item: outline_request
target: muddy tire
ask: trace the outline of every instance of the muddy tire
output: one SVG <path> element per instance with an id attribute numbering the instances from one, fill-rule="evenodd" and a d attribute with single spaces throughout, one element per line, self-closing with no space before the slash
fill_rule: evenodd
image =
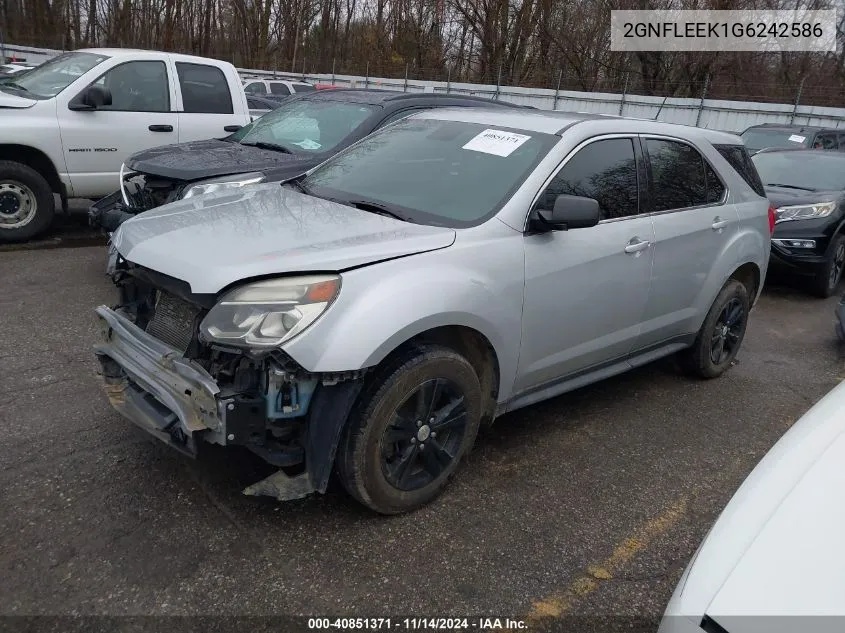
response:
<path id="1" fill-rule="evenodd" d="M 55 210 L 55 202 L 52 190 L 45 178 L 29 166 L 12 161 L 0 161 L 0 242 L 18 242 L 30 239 L 48 228 L 52 222 Z"/>
<path id="2" fill-rule="evenodd" d="M 374 511 L 384 514 L 395 514 L 413 510 L 427 503 L 440 494 L 454 474 L 462 457 L 470 450 L 477 434 L 482 411 L 482 390 L 474 369 L 465 358 L 443 346 L 427 345 L 412 349 L 390 360 L 371 377 L 351 414 L 339 446 L 336 467 L 338 478 L 350 495 Z"/>
<path id="3" fill-rule="evenodd" d="M 825 263 L 812 279 L 810 289 L 811 293 L 820 298 L 827 298 L 833 295 L 838 287 L 842 278 L 845 267 L 845 235 L 837 234 L 833 239 L 828 250 L 828 255 Z"/>
<path id="4" fill-rule="evenodd" d="M 731 366 L 740 348 L 746 330 L 750 305 L 750 301 L 747 289 L 741 282 L 730 278 L 722 289 L 710 309 L 698 333 L 693 346 L 680 354 L 679 359 L 682 367 L 688 374 L 707 379 L 718 377 Z"/>

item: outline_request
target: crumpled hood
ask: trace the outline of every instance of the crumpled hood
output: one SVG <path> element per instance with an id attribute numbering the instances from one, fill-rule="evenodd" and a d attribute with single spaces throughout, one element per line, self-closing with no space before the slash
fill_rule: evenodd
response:
<path id="1" fill-rule="evenodd" d="M 37 101 L 33 99 L 23 97 L 11 94 L 0 89 L 0 108 L 7 108 L 20 109 L 32 107 Z"/>
<path id="2" fill-rule="evenodd" d="M 842 527 L 845 523 L 845 503 L 841 502 L 845 480 L 845 387 L 845 381 L 822 399 L 791 428 L 761 461 L 735 494 L 703 543 L 671 602 L 666 615 L 688 617 L 697 623 L 705 613 L 730 633 L 795 631 L 796 621 L 765 618 L 759 616 L 810 615 L 845 615 L 845 550 L 842 546 Z M 824 624 L 824 617 L 800 621 L 800 631 L 816 630 L 810 623 Z"/>
<path id="3" fill-rule="evenodd" d="M 305 155 L 296 155 L 244 145 L 240 143 L 212 139 L 193 142 L 162 146 L 138 152 L 129 157 L 126 162 L 127 169 L 135 171 L 175 180 L 192 181 L 218 176 L 259 171 L 273 171 L 290 168 L 291 177 L 303 173 L 316 164 L 320 159 Z"/>
<path id="4" fill-rule="evenodd" d="M 125 222 L 114 234 L 112 240 L 119 253 L 129 261 L 188 283 L 195 294 L 216 293 L 235 282 L 259 276 L 295 272 L 339 271 L 397 257 L 448 247 L 455 241 L 455 231 L 448 228 L 418 225 L 375 214 L 307 195 L 273 183 L 246 187 L 235 191 L 186 199 L 145 212 Z"/>

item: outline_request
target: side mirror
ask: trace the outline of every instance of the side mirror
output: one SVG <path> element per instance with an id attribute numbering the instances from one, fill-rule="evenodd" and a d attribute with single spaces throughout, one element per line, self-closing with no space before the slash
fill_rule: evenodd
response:
<path id="1" fill-rule="evenodd" d="M 598 201 L 591 198 L 569 195 L 559 195 L 555 200 L 554 208 L 550 211 L 544 210 L 535 210 L 532 215 L 530 226 L 532 230 L 543 232 L 555 230 L 565 230 L 591 227 L 598 224 L 600 217 L 600 210 Z"/>
<path id="2" fill-rule="evenodd" d="M 104 106 L 108 106 L 112 105 L 112 95 L 108 88 L 95 85 L 89 86 L 72 101 L 69 105 L 69 109 L 82 111 L 91 110 L 96 110 Z"/>

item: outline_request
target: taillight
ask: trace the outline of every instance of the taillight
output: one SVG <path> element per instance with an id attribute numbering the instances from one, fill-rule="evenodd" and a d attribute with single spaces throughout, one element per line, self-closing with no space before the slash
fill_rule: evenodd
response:
<path id="1" fill-rule="evenodd" d="M 776 211 L 774 207 L 770 205 L 768 209 L 768 218 L 769 224 L 770 236 L 773 235 L 775 227 L 776 219 Z"/>

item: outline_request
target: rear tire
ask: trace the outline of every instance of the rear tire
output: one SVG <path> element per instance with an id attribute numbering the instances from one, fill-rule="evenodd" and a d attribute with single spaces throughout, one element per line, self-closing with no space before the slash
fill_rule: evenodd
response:
<path id="1" fill-rule="evenodd" d="M 679 359 L 684 370 L 691 375 L 707 379 L 718 377 L 730 367 L 738 352 L 745 334 L 750 306 L 748 291 L 742 283 L 731 278 L 723 287 L 710 309 L 699 331 L 692 347 L 681 353 Z"/>
<path id="2" fill-rule="evenodd" d="M 29 166 L 12 161 L 0 161 L 0 242 L 18 242 L 30 239 L 48 228 L 52 222 L 55 211 L 55 202 L 52 190 L 46 179 Z"/>
<path id="3" fill-rule="evenodd" d="M 813 294 L 820 298 L 828 298 L 834 294 L 842 278 L 843 270 L 845 267 L 845 235 L 837 234 L 833 239 L 829 249 L 827 260 L 820 270 L 813 278 L 810 289 Z"/>
<path id="4" fill-rule="evenodd" d="M 461 459 L 473 445 L 479 426 L 482 410 L 482 390 L 474 369 L 466 359 L 448 348 L 433 345 L 414 348 L 396 357 L 376 372 L 362 393 L 345 427 L 337 457 L 336 470 L 341 482 L 350 495 L 371 509 L 382 514 L 395 514 L 413 510 L 431 501 L 441 493 L 455 472 Z"/>

